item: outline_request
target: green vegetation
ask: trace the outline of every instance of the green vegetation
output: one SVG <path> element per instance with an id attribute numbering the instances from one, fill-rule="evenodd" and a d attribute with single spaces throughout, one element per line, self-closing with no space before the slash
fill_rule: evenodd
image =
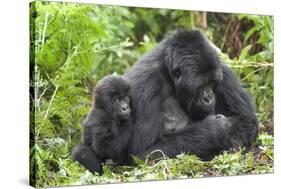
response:
<path id="1" fill-rule="evenodd" d="M 261 16 L 232 14 L 208 13 L 189 11 L 119 7 L 84 4 L 45 2 L 35 2 L 31 4 L 30 19 L 30 66 L 31 70 L 30 91 L 30 118 L 31 122 L 30 133 L 31 183 L 37 187 L 52 186 L 60 186 L 93 183 L 104 183 L 182 178 L 261 173 L 269 173 L 273 171 L 273 18 L 269 16 Z M 179 25 L 188 28 L 201 28 L 222 52 L 220 57 L 236 71 L 244 86 L 253 96 L 260 121 L 260 134 L 253 150 L 246 153 L 241 149 L 232 150 L 216 157 L 211 162 L 202 162 L 196 156 L 180 154 L 176 159 L 170 159 L 164 155 L 157 161 L 135 159 L 138 166 L 134 167 L 115 167 L 104 165 L 104 176 L 99 176 L 91 173 L 69 158 L 73 146 L 79 142 L 82 128 L 81 123 L 84 119 L 91 106 L 91 93 L 96 82 L 104 76 L 115 72 L 121 74 L 127 69 L 145 52 L 154 47 L 159 40 L 169 31 L 175 30 Z"/>

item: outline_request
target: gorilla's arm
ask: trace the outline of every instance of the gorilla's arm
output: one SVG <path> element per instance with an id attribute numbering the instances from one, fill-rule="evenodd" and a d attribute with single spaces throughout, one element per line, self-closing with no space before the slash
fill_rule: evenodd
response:
<path id="1" fill-rule="evenodd" d="M 223 64 L 223 73 L 224 77 L 222 82 L 218 84 L 214 91 L 217 99 L 221 99 L 216 102 L 216 113 L 222 114 L 226 116 L 231 118 L 232 127 L 229 128 L 229 132 L 233 145 L 243 146 L 248 149 L 250 148 L 258 133 L 258 120 L 256 116 L 251 97 L 242 87 L 240 83 L 234 73 L 230 68 Z"/>

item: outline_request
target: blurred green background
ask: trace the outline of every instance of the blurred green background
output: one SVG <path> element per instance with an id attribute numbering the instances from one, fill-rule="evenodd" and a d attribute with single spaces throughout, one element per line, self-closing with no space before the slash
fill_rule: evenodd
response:
<path id="1" fill-rule="evenodd" d="M 30 137 L 30 172 L 31 184 L 37 186 L 59 186 L 81 184 L 152 180 L 195 177 L 260 173 L 272 172 L 273 168 L 273 17 L 253 15 L 160 9 L 151 9 L 85 4 L 50 2 L 32 2 L 30 6 Z M 169 31 L 174 31 L 177 27 L 194 28 L 200 28 L 221 51 L 221 57 L 224 62 L 234 69 L 244 86 L 253 97 L 260 122 L 260 134 L 254 149 L 250 152 L 244 154 L 243 149 L 227 152 L 208 162 L 202 162 L 195 156 L 182 154 L 176 159 L 170 159 L 164 156 L 159 162 L 144 161 L 136 159 L 137 167 L 112 167 L 105 164 L 104 168 L 105 174 L 100 177 L 87 171 L 77 163 L 72 161 L 69 156 L 74 145 L 79 143 L 82 128 L 81 123 L 91 107 L 91 94 L 96 82 L 106 75 L 114 73 L 122 74 L 143 54 L 156 45 Z"/>

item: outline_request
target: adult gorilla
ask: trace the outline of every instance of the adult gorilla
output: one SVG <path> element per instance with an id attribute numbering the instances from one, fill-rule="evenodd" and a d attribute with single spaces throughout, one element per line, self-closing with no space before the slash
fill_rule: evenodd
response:
<path id="1" fill-rule="evenodd" d="M 258 133 L 258 121 L 253 107 L 251 98 L 241 86 L 240 83 L 231 69 L 221 63 L 215 50 L 204 36 L 198 31 L 187 31 L 182 29 L 167 37 L 155 48 L 141 58 L 133 66 L 125 75 L 131 80 L 132 105 L 134 112 L 134 117 L 132 142 L 130 145 L 130 154 L 143 157 L 148 153 L 156 149 L 160 149 L 171 158 L 183 152 L 197 155 L 203 159 L 207 160 L 224 150 L 239 146 L 250 148 Z M 211 92 L 216 100 L 213 114 L 221 114 L 225 116 L 227 121 L 220 119 L 211 118 L 203 111 L 193 108 L 196 100 L 201 93 L 206 90 Z M 175 125 L 185 125 L 186 129 L 182 133 L 175 135 L 165 135 L 163 128 L 168 120 L 165 111 L 169 111 L 170 123 L 173 119 Z M 167 110 L 168 107 L 164 105 L 165 99 L 173 99 L 169 101 L 171 109 Z"/>

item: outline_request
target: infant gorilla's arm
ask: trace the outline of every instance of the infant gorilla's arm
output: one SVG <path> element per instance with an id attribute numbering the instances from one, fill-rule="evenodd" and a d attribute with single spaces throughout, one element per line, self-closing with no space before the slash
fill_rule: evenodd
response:
<path id="1" fill-rule="evenodd" d="M 115 126 L 115 122 L 110 119 L 109 117 L 110 115 L 98 109 L 95 108 L 89 112 L 86 119 L 83 123 L 82 142 L 87 145 L 91 146 L 94 140 L 101 140 L 99 141 L 105 140 L 109 138 L 113 138 L 116 133 L 114 130 Z"/>

